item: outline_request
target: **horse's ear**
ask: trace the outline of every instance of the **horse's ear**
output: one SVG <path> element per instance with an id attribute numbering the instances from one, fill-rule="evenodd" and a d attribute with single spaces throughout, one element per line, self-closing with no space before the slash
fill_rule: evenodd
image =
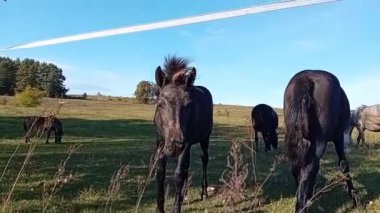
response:
<path id="1" fill-rule="evenodd" d="M 164 86 L 166 78 L 166 75 L 162 70 L 160 66 L 159 65 L 156 69 L 155 75 L 156 83 L 161 89 Z"/>
<path id="2" fill-rule="evenodd" d="M 196 71 L 195 67 L 193 67 L 188 70 L 187 71 L 185 75 L 186 75 L 186 86 L 188 87 L 193 86 L 196 76 Z"/>

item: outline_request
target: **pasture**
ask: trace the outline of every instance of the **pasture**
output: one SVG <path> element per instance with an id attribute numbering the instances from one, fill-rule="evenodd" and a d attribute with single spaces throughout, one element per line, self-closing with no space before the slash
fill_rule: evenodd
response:
<path id="1" fill-rule="evenodd" d="M 135 104 L 122 100 L 66 100 L 57 116 L 62 120 L 64 134 L 62 144 L 44 144 L 45 136 L 29 144 L 21 143 L 23 139 L 22 118 L 28 115 L 40 115 L 43 111 L 48 111 L 57 104 L 57 100 L 44 98 L 42 106 L 35 108 L 24 108 L 14 106 L 10 97 L 0 97 L 3 101 L 0 107 L 0 172 L 5 171 L 0 183 L 0 196 L 2 207 L 28 154 L 29 148 L 38 142 L 16 184 L 4 212 L 42 212 L 44 205 L 49 212 L 133 212 L 140 194 L 143 194 L 138 212 L 155 212 L 155 180 L 149 183 L 144 191 L 144 183 L 149 177 L 149 166 L 155 147 L 155 131 L 152 120 L 155 106 Z M 220 178 L 226 167 L 231 141 L 236 138 L 243 138 L 249 141 L 251 137 L 249 127 L 251 107 L 219 105 L 214 106 L 214 128 L 210 143 L 210 160 L 208 169 L 209 185 L 216 188 L 206 201 L 200 201 L 201 179 L 202 174 L 199 144 L 192 147 L 190 168 L 191 180 L 188 186 L 188 193 L 183 205 L 183 212 L 223 212 L 224 204 L 220 196 L 222 184 Z M 287 155 L 283 142 L 284 136 L 282 110 L 276 109 L 279 116 L 279 150 L 265 154 L 262 139 L 259 144 L 262 151 L 256 155 L 256 167 L 257 185 L 253 184 L 253 179 L 250 152 L 241 147 L 249 173 L 246 180 L 245 197 L 236 206 L 236 211 L 268 212 L 293 212 L 295 201 L 294 195 L 296 190 L 287 160 L 276 161 L 273 167 L 275 156 Z M 347 154 L 354 183 L 359 192 L 362 206 L 360 210 L 351 210 L 352 204 L 343 184 L 323 193 L 313 204 L 309 212 L 380 212 L 380 134 L 366 132 L 368 147 L 352 148 Z M 333 144 L 329 145 L 322 159 L 320 171 L 317 177 L 316 192 L 340 174 L 337 168 L 337 158 Z M 174 187 L 173 177 L 175 161 L 170 158 L 167 171 L 167 194 L 166 211 L 170 212 L 173 203 Z M 129 170 L 120 183 L 120 190 L 110 194 L 109 186 L 113 175 L 122 165 L 129 165 Z M 55 175 L 59 170 L 60 162 L 66 162 L 59 185 L 54 185 L 57 181 Z M 74 144 L 78 146 L 67 160 L 67 156 L 70 149 Z"/>

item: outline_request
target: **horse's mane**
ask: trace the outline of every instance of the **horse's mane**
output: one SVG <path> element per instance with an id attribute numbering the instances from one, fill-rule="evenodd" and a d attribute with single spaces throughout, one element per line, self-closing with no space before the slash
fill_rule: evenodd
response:
<path id="1" fill-rule="evenodd" d="M 169 56 L 165 57 L 164 68 L 163 72 L 164 71 L 168 79 L 173 79 L 173 77 L 177 77 L 179 75 L 176 75 L 177 73 L 182 72 L 188 68 L 188 64 L 190 63 L 190 60 L 186 58 L 182 57 L 178 57 L 174 55 L 173 56 L 167 55 Z"/>

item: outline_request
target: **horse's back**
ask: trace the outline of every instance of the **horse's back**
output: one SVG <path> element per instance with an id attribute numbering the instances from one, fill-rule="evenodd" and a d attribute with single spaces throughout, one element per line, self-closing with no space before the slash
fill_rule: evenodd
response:
<path id="1" fill-rule="evenodd" d="M 295 75 L 290 81 L 285 91 L 284 104 L 285 116 L 287 117 L 289 105 L 298 91 L 302 90 L 302 93 L 307 93 L 311 100 L 308 105 L 312 106 L 312 110 L 309 115 L 314 118 L 309 118 L 311 124 L 311 128 L 315 131 L 313 127 L 317 127 L 322 135 L 328 140 L 332 140 L 342 133 L 348 124 L 350 116 L 349 102 L 336 76 L 328 72 L 320 70 L 304 70 Z M 301 98 L 300 102 L 304 102 L 306 100 Z"/>
<path id="2" fill-rule="evenodd" d="M 199 129 L 196 131 L 198 134 L 201 139 L 201 140 L 209 137 L 212 131 L 213 121 L 213 105 L 212 96 L 210 92 L 206 87 L 200 86 L 195 86 L 190 90 L 190 94 L 192 102 L 194 102 L 193 105 L 192 112 L 193 110 L 193 117 L 194 121 L 193 125 L 195 129 Z"/>
<path id="3" fill-rule="evenodd" d="M 367 106 L 363 106 L 359 107 L 358 108 L 356 111 L 357 115 L 356 113 L 357 122 L 360 122 L 364 127 L 366 129 L 377 132 L 380 131 L 380 104 L 376 104 L 378 105 Z"/>
<path id="4" fill-rule="evenodd" d="M 24 126 L 24 130 L 27 131 L 32 127 L 35 128 L 42 128 L 40 127 L 47 128 L 56 128 L 61 129 L 62 124 L 61 123 L 61 122 L 57 117 L 53 116 L 44 117 L 42 116 L 28 116 L 24 118 L 24 123 L 23 121 Z M 59 128 L 58 126 L 59 124 Z"/>
<path id="5" fill-rule="evenodd" d="M 23 121 L 24 127 L 24 131 L 28 131 L 31 127 L 36 127 L 41 125 L 42 122 L 42 125 L 45 121 L 44 117 L 36 116 L 28 116 L 24 118 L 24 123 Z"/>
<path id="6" fill-rule="evenodd" d="M 200 106 L 200 112 L 203 116 L 212 117 L 213 111 L 213 105 L 212 96 L 210 92 L 206 87 L 200 86 L 194 86 L 192 90 L 190 92 L 191 100 L 196 102 L 196 104 L 199 108 Z"/>

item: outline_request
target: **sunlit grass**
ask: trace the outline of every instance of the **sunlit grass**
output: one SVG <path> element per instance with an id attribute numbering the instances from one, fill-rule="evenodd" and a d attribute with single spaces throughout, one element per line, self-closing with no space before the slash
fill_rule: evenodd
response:
<path id="1" fill-rule="evenodd" d="M 62 144 L 44 144 L 42 138 L 18 183 L 7 211 L 40 212 L 43 206 L 42 201 L 43 184 L 52 180 L 60 162 L 66 158 L 68 150 L 72 144 L 82 144 L 79 150 L 73 153 L 66 166 L 67 175 L 72 175 L 73 179 L 62 187 L 52 198 L 49 208 L 49 212 L 104 212 L 108 185 L 114 172 L 123 164 L 129 164 L 130 170 L 126 181 L 122 183 L 122 189 L 112 204 L 112 211 L 117 212 L 133 212 L 138 195 L 137 187 L 141 178 L 147 176 L 149 161 L 155 147 L 155 132 L 152 120 L 155 105 L 140 105 L 122 101 L 92 100 L 62 100 L 65 102 L 58 116 L 63 121 L 64 136 Z M 219 179 L 226 166 L 226 160 L 231 140 L 236 137 L 250 138 L 247 126 L 250 120 L 251 107 L 214 105 L 214 129 L 210 144 L 209 183 L 216 188 L 216 193 L 204 202 L 200 200 L 201 176 L 202 175 L 199 145 L 193 146 L 190 169 L 192 176 L 192 183 L 183 206 L 184 212 L 221 212 L 224 205 L 217 191 L 221 186 Z M 380 209 L 380 166 L 380 134 L 366 132 L 369 147 L 352 148 L 348 156 L 354 182 L 360 193 L 364 207 L 360 212 L 374 212 Z M 27 108 L 15 107 L 10 99 L 5 105 L 0 105 L 0 171 L 2 172 L 7 162 L 19 143 L 23 141 L 22 117 L 28 115 L 38 115 L 58 102 L 53 99 L 44 99 L 42 106 L 35 108 Z M 280 164 L 264 186 L 260 197 L 261 201 L 257 211 L 270 212 L 292 212 L 294 207 L 295 184 L 289 170 L 289 163 Z M 343 187 L 338 187 L 318 199 L 311 208 L 311 212 L 359 212 L 351 209 L 352 203 Z M 3 201 L 25 158 L 29 145 L 22 143 L 0 184 L 0 197 Z M 317 187 L 321 186 L 327 181 L 335 177 L 337 173 L 337 158 L 332 144 L 330 144 L 321 163 L 321 168 L 317 181 Z M 266 178 L 275 155 L 287 153 L 281 141 L 279 149 L 273 153 L 259 152 L 257 158 L 257 169 L 258 183 Z M 155 182 L 149 184 L 143 197 L 140 212 L 153 212 L 155 208 Z M 168 165 L 167 178 L 169 193 L 166 206 L 169 213 L 174 200 L 174 190 L 173 175 L 176 161 L 170 160 Z M 246 199 L 237 206 L 243 211 L 249 208 L 252 201 L 253 179 L 251 174 L 247 179 Z M 277 110 L 280 117 L 280 141 L 283 140 L 283 119 L 281 110 Z M 248 150 L 246 153 L 247 163 L 250 163 Z"/>

